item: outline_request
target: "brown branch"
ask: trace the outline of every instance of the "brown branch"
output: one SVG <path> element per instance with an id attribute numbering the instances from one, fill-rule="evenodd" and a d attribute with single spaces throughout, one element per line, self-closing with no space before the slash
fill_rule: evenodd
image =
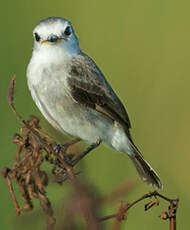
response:
<path id="1" fill-rule="evenodd" d="M 20 213 L 21 208 L 20 207 L 14 193 L 11 181 L 8 175 L 6 178 L 7 179 L 7 183 L 9 188 L 9 192 L 11 196 L 13 202 L 17 215 L 21 214 Z"/>
<path id="2" fill-rule="evenodd" d="M 159 197 L 166 201 L 170 203 L 170 204 L 168 212 L 164 212 L 164 214 L 167 213 L 167 216 L 164 215 L 163 217 L 162 215 L 159 217 L 165 220 L 165 219 L 169 219 L 170 221 L 170 230 L 176 230 L 176 215 L 179 199 L 171 199 L 161 194 L 156 191 L 145 194 L 144 194 L 144 195 L 134 201 L 133 202 L 124 204 L 122 203 L 118 212 L 107 216 L 105 216 L 99 219 L 99 223 L 100 222 L 115 218 L 120 221 L 125 219 L 126 218 L 126 214 L 129 209 L 134 206 L 141 201 L 146 199 L 149 198 L 156 197 L 154 198 Z M 154 201 L 150 203 L 149 201 L 149 207 L 146 203 L 145 207 L 145 211 L 146 211 L 154 206 L 159 204 L 159 203 L 156 199 L 156 202 Z"/>
<path id="3" fill-rule="evenodd" d="M 168 213 L 169 212 L 170 228 L 168 229 L 172 230 L 176 230 L 176 213 L 178 204 L 178 200 L 176 203 L 171 203 L 168 209 L 169 209 Z"/>
<path id="4" fill-rule="evenodd" d="M 42 205 L 43 210 L 46 214 L 47 218 L 46 222 L 47 226 L 47 230 L 52 230 L 54 228 L 56 221 L 53 215 L 54 214 L 53 212 L 53 208 L 52 210 L 51 204 L 47 197 L 43 194 L 39 192 L 38 193 L 37 195 L 40 201 L 41 207 Z"/>
<path id="5" fill-rule="evenodd" d="M 10 104 L 12 104 L 14 99 L 14 90 L 15 80 L 15 76 L 12 77 L 9 87 L 8 96 L 9 105 Z"/>

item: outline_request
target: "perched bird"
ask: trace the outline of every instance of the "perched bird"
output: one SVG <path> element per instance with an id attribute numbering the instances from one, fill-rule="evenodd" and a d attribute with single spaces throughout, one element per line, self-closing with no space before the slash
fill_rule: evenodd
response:
<path id="1" fill-rule="evenodd" d="M 93 148 L 99 145 L 102 141 L 113 148 L 117 151 L 126 153 L 130 158 L 137 170 L 140 176 L 144 182 L 157 188 L 162 188 L 161 182 L 158 176 L 151 166 L 146 162 L 140 152 L 135 145 L 130 134 L 130 130 L 131 126 L 129 118 L 123 105 L 105 78 L 102 72 L 91 58 L 81 51 L 78 41 L 71 24 L 68 20 L 58 17 L 50 17 L 39 22 L 39 24 L 33 29 L 34 43 L 32 56 L 27 69 L 27 82 L 33 99 L 44 116 L 52 126 L 58 130 L 79 138 L 91 144 Z"/>

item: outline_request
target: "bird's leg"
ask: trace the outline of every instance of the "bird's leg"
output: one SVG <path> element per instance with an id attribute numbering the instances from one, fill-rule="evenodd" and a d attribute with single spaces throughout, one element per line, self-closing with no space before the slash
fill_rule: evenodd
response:
<path id="1" fill-rule="evenodd" d="M 76 165 L 79 161 L 83 158 L 91 151 L 100 145 L 102 141 L 98 139 L 99 140 L 97 140 L 93 143 L 84 151 L 74 160 L 72 162 L 72 166 Z"/>
<path id="2" fill-rule="evenodd" d="M 78 138 L 75 139 L 70 141 L 65 144 L 58 144 L 53 147 L 54 151 L 58 152 L 57 153 L 61 152 L 61 153 L 65 154 L 68 148 L 69 147 L 74 144 L 80 141 L 80 139 Z"/>
<path id="3" fill-rule="evenodd" d="M 101 140 L 97 140 L 93 143 L 84 151 L 74 160 L 73 161 L 69 159 L 66 155 L 66 150 L 64 150 L 63 153 L 61 147 L 63 146 L 59 145 L 54 146 L 59 149 L 58 150 L 62 152 L 65 162 L 72 167 L 73 167 L 83 158 L 91 151 L 97 147 L 99 146 L 102 141 Z M 69 177 L 65 168 L 59 161 L 60 160 L 57 160 L 60 168 L 62 169 L 61 174 L 62 172 L 63 176 L 61 179 L 61 182 L 63 182 L 69 178 Z M 78 142 L 79 140 L 80 142 L 79 138 L 78 141 L 77 140 L 73 140 L 73 144 Z M 67 146 L 66 145 L 67 149 L 69 145 L 66 144 Z M 75 173 L 75 175 L 76 175 L 80 173 Z"/>
<path id="4" fill-rule="evenodd" d="M 63 145 L 62 146 L 62 147 L 65 151 L 66 153 L 67 148 L 74 144 L 75 144 L 80 141 L 82 140 L 80 138 L 76 138 L 76 139 L 70 141 Z"/>
<path id="5" fill-rule="evenodd" d="M 58 152 L 56 153 L 61 153 L 63 157 L 65 162 L 71 166 L 72 166 L 72 162 L 67 155 L 66 152 L 68 148 L 69 147 L 74 144 L 80 141 L 80 140 L 81 139 L 77 138 L 73 140 L 72 140 L 67 143 L 62 145 L 63 144 L 58 144 L 53 147 L 54 151 Z"/>

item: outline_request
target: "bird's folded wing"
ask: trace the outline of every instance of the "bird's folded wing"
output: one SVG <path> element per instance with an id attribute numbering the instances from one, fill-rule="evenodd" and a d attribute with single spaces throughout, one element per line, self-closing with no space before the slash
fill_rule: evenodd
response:
<path id="1" fill-rule="evenodd" d="M 84 54 L 81 54 L 76 57 L 72 59 L 72 64 L 68 66 L 70 67 L 70 72 L 68 80 L 68 84 L 71 90 L 71 95 L 76 102 L 93 109 L 103 114 L 111 119 L 120 123 L 126 131 L 131 127 L 129 118 L 125 109 L 121 102 L 114 92 L 109 84 L 106 80 L 101 72 L 93 61 L 89 57 Z"/>

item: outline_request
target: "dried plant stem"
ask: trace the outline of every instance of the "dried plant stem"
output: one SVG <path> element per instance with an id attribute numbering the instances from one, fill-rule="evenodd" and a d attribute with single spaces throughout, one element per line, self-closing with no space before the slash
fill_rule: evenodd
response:
<path id="1" fill-rule="evenodd" d="M 13 190 L 12 183 L 8 175 L 7 174 L 6 180 L 7 178 L 7 182 L 9 189 L 10 194 L 15 208 L 17 215 L 21 214 L 20 213 L 21 208 L 20 207 L 16 198 Z"/>
<path id="2" fill-rule="evenodd" d="M 170 230 L 176 230 L 176 213 L 178 205 L 179 199 L 171 199 L 161 194 L 156 191 L 155 191 L 153 192 L 152 192 L 145 194 L 139 198 L 134 201 L 130 203 L 126 203 L 125 205 L 121 204 L 120 210 L 116 213 L 106 216 L 103 217 L 99 219 L 100 222 L 115 218 L 120 221 L 125 219 L 126 218 L 126 214 L 129 209 L 134 206 L 141 201 L 145 199 L 155 197 L 159 197 L 166 201 L 170 203 L 169 209 L 167 213 L 168 214 L 167 218 L 160 216 L 163 219 L 169 219 L 170 223 L 169 221 Z M 159 203 L 155 202 L 154 202 L 152 206 L 150 206 L 150 208 L 155 205 Z M 145 205 L 145 211 L 148 210 Z"/>
<path id="3" fill-rule="evenodd" d="M 176 214 L 178 203 L 177 201 L 177 203 L 173 204 L 175 203 L 171 203 L 169 207 L 169 212 L 171 212 L 171 216 L 169 218 L 170 222 L 169 226 L 169 230 L 176 230 Z"/>

